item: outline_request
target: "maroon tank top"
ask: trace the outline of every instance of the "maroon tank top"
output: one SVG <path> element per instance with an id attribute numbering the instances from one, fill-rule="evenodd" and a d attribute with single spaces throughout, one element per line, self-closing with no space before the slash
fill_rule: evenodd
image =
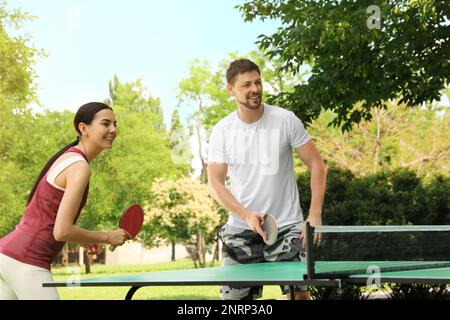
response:
<path id="1" fill-rule="evenodd" d="M 49 266 L 64 246 L 65 242 L 56 241 L 53 235 L 55 220 L 64 191 L 57 189 L 46 181 L 47 172 L 41 179 L 35 192 L 21 219 L 20 223 L 16 226 L 15 230 L 8 234 L 0 240 L 0 253 L 1 253 L 21 262 L 51 270 Z M 89 184 L 85 190 L 79 209 L 75 218 L 74 225 L 76 222 L 82 209 L 86 203 L 89 188 Z M 74 152 L 80 154 L 88 161 L 83 152 L 73 146 L 64 152 Z"/>

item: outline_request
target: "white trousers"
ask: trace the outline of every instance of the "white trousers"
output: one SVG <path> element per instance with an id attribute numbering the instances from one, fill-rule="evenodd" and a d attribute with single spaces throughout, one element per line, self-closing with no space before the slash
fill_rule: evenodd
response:
<path id="1" fill-rule="evenodd" d="M 42 287 L 43 282 L 53 282 L 53 277 L 50 271 L 44 268 L 38 267 L 18 261 L 0 253 L 0 300 L 59 300 L 59 295 L 55 287 L 47 288 Z"/>

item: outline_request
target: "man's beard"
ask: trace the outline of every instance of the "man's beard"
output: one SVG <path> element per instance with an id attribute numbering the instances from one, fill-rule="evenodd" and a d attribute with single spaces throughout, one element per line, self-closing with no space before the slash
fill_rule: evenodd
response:
<path id="1" fill-rule="evenodd" d="M 248 109 L 255 110 L 260 108 L 262 100 L 261 95 L 260 95 L 256 103 L 252 104 L 247 101 L 252 100 L 254 100 L 249 98 L 248 98 L 244 100 L 238 98 L 237 100 L 238 104 Z"/>

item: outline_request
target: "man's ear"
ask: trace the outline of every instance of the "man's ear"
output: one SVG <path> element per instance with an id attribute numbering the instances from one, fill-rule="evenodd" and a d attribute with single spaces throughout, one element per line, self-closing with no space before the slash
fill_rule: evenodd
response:
<path id="1" fill-rule="evenodd" d="M 230 96 L 235 96 L 235 91 L 233 85 L 232 85 L 228 83 L 227 86 L 227 90 Z"/>

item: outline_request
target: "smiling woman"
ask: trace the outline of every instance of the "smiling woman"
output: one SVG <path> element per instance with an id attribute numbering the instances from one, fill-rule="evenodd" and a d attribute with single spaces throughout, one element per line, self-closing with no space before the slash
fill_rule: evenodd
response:
<path id="1" fill-rule="evenodd" d="M 116 136 L 116 122 L 114 112 L 108 105 L 97 102 L 92 102 L 81 106 L 75 116 L 74 124 L 77 135 L 77 139 L 56 153 L 45 165 L 37 179 L 29 195 L 26 209 L 20 222 L 13 231 L 0 240 L 0 299 L 60 299 L 55 288 L 43 288 L 41 283 L 52 281 L 52 275 L 50 271 L 50 264 L 63 247 L 66 242 L 73 242 L 88 247 L 93 244 L 105 243 L 117 246 L 121 245 L 129 238 L 129 234 L 121 229 L 103 232 L 87 230 L 74 226 L 86 202 L 89 188 L 90 170 L 90 162 L 105 149 L 110 149 Z"/>

